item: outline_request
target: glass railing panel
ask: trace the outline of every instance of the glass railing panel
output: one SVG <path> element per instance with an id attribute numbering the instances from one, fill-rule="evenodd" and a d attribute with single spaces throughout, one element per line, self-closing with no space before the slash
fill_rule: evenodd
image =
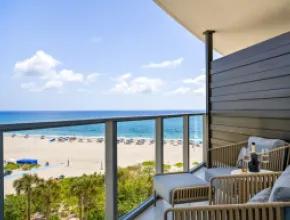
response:
<path id="1" fill-rule="evenodd" d="M 182 171 L 183 169 L 183 120 L 182 116 L 177 118 L 165 118 L 164 121 L 164 171 L 165 173 Z"/>
<path id="2" fill-rule="evenodd" d="M 4 133 L 4 181 L 5 207 L 5 220 L 26 219 L 30 212 L 31 219 L 44 218 L 49 219 L 49 216 L 54 219 L 74 218 L 89 216 L 89 219 L 104 219 L 105 198 L 104 171 L 105 166 L 104 157 L 105 148 L 104 137 L 104 124 L 90 125 L 28 131 Z M 31 185 L 31 193 L 24 189 L 25 184 Z M 30 197 L 31 206 L 28 213 L 28 203 Z"/>
<path id="3" fill-rule="evenodd" d="M 155 172 L 155 121 L 151 120 L 144 121 L 120 122 L 117 124 L 118 130 L 118 216 L 121 217 L 134 209 L 152 195 L 153 179 Z"/>
<path id="4" fill-rule="evenodd" d="M 189 149 L 190 155 L 190 168 L 192 168 L 203 161 L 202 154 L 203 156 L 203 117 L 202 115 L 199 115 L 195 116 L 190 116 L 190 141 L 189 145 L 190 151 Z"/>

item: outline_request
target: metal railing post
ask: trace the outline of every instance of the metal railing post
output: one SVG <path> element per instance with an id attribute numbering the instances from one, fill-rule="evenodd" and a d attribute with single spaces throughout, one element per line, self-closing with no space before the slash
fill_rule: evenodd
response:
<path id="1" fill-rule="evenodd" d="M 4 219 L 4 198 L 5 200 L 4 193 L 4 174 L 3 176 L 4 170 L 3 164 L 4 152 L 4 147 L 3 132 L 0 132 L 0 168 L 2 176 L 0 183 L 0 219 Z"/>
<path id="2" fill-rule="evenodd" d="M 189 126 L 189 116 L 187 115 L 185 116 L 183 116 L 183 170 L 184 172 L 188 172 L 189 171 L 190 161 L 189 142 L 190 137 Z"/>
<path id="3" fill-rule="evenodd" d="M 105 173 L 106 195 L 106 219 L 109 220 L 117 220 L 118 218 L 118 213 L 117 204 L 118 206 L 117 197 L 117 122 L 110 120 L 105 123 Z"/>
<path id="4" fill-rule="evenodd" d="M 208 157 L 208 153 L 207 148 L 208 144 L 207 142 L 208 140 L 207 133 L 208 135 L 207 130 L 207 114 L 203 114 L 202 119 L 202 123 L 203 135 L 202 133 L 203 137 L 202 139 L 203 143 L 202 145 L 203 147 L 203 152 L 202 150 L 203 155 L 202 156 L 203 160 L 207 165 Z"/>
<path id="5" fill-rule="evenodd" d="M 163 161 L 164 159 L 163 154 L 164 156 L 163 147 L 164 149 L 163 144 L 163 118 L 161 117 L 157 117 L 155 120 L 155 132 L 156 132 L 155 136 L 156 140 L 155 151 L 156 170 L 156 174 L 164 173 L 163 172 Z"/>

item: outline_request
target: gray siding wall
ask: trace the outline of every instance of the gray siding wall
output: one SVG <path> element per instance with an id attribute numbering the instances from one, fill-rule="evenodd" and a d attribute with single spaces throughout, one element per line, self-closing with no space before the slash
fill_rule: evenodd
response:
<path id="1" fill-rule="evenodd" d="M 290 141 L 290 32 L 284 34 L 233 54 L 216 60 L 212 64 L 211 83 L 210 87 L 212 92 L 210 99 L 212 105 L 210 111 L 211 115 L 210 136 L 210 144 L 214 147 L 245 140 L 252 135 L 270 138 L 278 138 Z"/>

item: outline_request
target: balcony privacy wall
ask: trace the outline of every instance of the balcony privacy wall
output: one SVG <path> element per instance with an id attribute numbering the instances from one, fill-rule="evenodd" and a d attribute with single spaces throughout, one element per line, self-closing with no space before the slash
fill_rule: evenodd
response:
<path id="1" fill-rule="evenodd" d="M 290 32 L 284 34 L 233 54 L 216 60 L 212 64 L 212 72 L 210 81 L 211 95 L 210 99 L 211 103 L 210 108 L 211 115 L 210 134 L 210 144 L 214 147 L 240 141 L 246 140 L 250 135 L 271 138 L 277 138 L 290 141 Z"/>

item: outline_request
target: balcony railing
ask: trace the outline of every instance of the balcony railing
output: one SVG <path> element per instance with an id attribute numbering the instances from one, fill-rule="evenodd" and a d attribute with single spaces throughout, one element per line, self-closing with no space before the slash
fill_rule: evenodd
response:
<path id="1" fill-rule="evenodd" d="M 105 192 L 106 199 L 105 206 L 105 214 L 106 218 L 111 220 L 118 219 L 118 215 L 117 180 L 117 174 L 118 166 L 117 159 L 118 155 L 117 140 L 117 122 L 123 122 L 136 121 L 151 120 L 155 120 L 155 172 L 159 174 L 164 172 L 164 119 L 183 117 L 183 127 L 182 156 L 183 171 L 189 171 L 190 167 L 190 116 L 203 116 L 203 128 L 204 128 L 206 120 L 205 114 L 174 114 L 172 115 L 164 115 L 125 117 L 120 117 L 104 118 L 81 120 L 62 121 L 44 122 L 30 123 L 8 124 L 0 124 L 0 169 L 3 174 L 4 166 L 3 168 L 4 157 L 3 152 L 4 133 L 7 132 L 25 131 L 29 130 L 46 129 L 64 127 L 97 124 L 105 124 Z M 4 178 L 2 178 L 0 182 L 0 219 L 4 219 L 4 200 L 5 196 L 4 191 Z M 205 135 L 203 135 L 203 143 L 205 143 Z"/>

